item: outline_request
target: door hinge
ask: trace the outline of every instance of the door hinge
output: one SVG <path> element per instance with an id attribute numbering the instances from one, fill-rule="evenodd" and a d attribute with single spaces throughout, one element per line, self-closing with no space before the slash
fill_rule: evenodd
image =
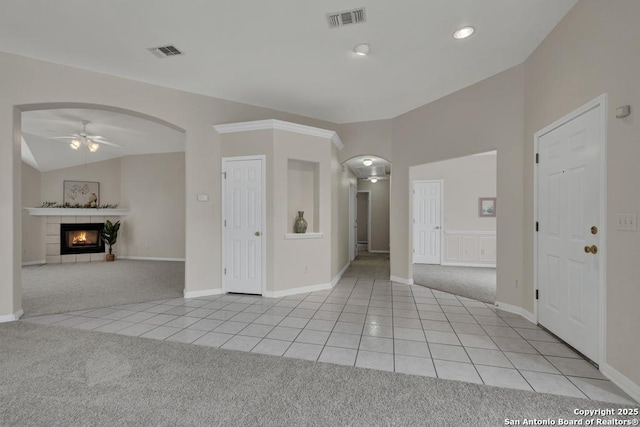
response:
<path id="1" fill-rule="evenodd" d="M 228 226 L 227 225 L 227 221 L 225 219 L 224 221 L 224 227 Z"/>
<path id="2" fill-rule="evenodd" d="M 535 223 L 535 231 L 538 232 L 539 230 L 539 223 L 537 220 Z"/>
<path id="3" fill-rule="evenodd" d="M 227 271 L 226 267 L 225 269 L 224 267 L 224 275 L 226 275 Z"/>
<path id="4" fill-rule="evenodd" d="M 539 164 L 539 153 L 536 153 L 535 156 L 535 163 L 538 164 Z"/>
<path id="5" fill-rule="evenodd" d="M 226 172 L 222 172 L 222 174 L 224 177 L 224 179 L 227 179 L 227 175 Z"/>
<path id="6" fill-rule="evenodd" d="M 536 289 L 535 298 L 537 301 L 539 298 L 539 290 Z"/>

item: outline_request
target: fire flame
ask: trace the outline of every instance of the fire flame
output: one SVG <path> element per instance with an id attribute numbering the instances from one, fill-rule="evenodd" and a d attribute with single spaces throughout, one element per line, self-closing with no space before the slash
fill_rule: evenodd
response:
<path id="1" fill-rule="evenodd" d="M 72 243 L 74 244 L 83 243 L 87 243 L 86 232 L 79 232 L 81 233 L 77 233 L 73 238 Z"/>

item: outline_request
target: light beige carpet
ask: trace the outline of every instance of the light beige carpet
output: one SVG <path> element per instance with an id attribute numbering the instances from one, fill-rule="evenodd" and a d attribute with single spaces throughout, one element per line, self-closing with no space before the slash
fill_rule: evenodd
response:
<path id="1" fill-rule="evenodd" d="M 83 263 L 71 264 L 50 264 L 39 266 L 30 266 L 22 268 L 22 305 L 26 317 L 98 308 L 126 304 L 169 299 L 183 296 L 184 282 L 184 262 L 118 260 L 114 262 Z"/>
<path id="2" fill-rule="evenodd" d="M 365 251 L 360 251 L 355 259 L 342 277 L 351 277 L 388 280 L 390 277 L 390 263 L 389 254 L 370 253 Z"/>

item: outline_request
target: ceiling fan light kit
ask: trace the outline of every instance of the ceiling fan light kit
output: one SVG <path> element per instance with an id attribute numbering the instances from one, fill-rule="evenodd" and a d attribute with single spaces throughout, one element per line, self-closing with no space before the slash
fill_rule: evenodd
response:
<path id="1" fill-rule="evenodd" d="M 122 146 L 106 140 L 101 136 L 97 135 L 92 135 L 87 133 L 86 127 L 90 122 L 86 120 L 82 120 L 83 127 L 83 131 L 77 131 L 68 136 L 52 137 L 54 139 L 65 139 L 70 138 L 71 140 L 69 144 L 70 148 L 77 152 L 84 144 L 89 152 L 93 153 L 97 152 L 102 144 L 103 144 L 118 148 L 122 148 Z"/>

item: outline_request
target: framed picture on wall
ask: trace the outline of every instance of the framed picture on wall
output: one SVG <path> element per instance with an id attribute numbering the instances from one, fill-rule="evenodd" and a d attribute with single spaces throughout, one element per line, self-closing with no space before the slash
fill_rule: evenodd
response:
<path id="1" fill-rule="evenodd" d="M 63 204 L 66 206 L 80 206 L 86 208 L 96 208 L 99 204 L 99 194 L 100 184 L 97 182 L 75 181 L 69 181 L 65 180 L 63 184 Z"/>
<path id="2" fill-rule="evenodd" d="M 478 198 L 478 212 L 479 217 L 496 217 L 496 197 L 490 198 Z"/>

